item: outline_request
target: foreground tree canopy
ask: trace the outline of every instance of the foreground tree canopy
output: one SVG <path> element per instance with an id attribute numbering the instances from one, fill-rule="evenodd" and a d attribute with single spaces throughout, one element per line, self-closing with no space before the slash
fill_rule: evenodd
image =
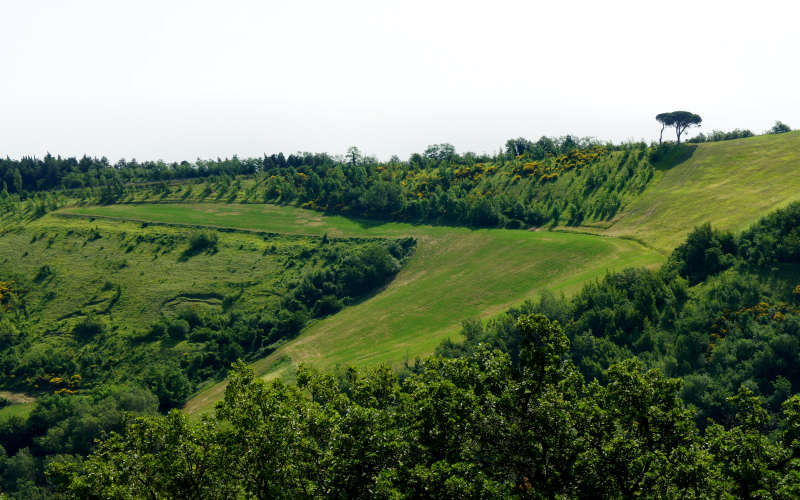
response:
<path id="1" fill-rule="evenodd" d="M 165 417 L 140 417 L 129 423 L 126 435 L 111 435 L 84 464 L 54 463 L 48 476 L 73 498 L 441 498 L 666 497 L 670 498 L 733 497 L 795 497 L 800 491 L 800 396 L 784 402 L 779 440 L 771 441 L 761 431 L 769 419 L 756 396 L 744 387 L 730 400 L 737 409 L 737 424 L 728 429 L 714 423 L 701 435 L 693 421 L 693 413 L 679 397 L 681 382 L 644 369 L 641 362 L 630 360 L 610 367 L 607 384 L 587 383 L 566 356 L 570 344 L 560 325 L 541 315 L 528 315 L 516 322 L 522 336 L 518 365 L 505 353 L 481 349 L 462 359 L 433 358 L 400 377 L 386 366 L 361 372 L 349 370 L 337 376 L 300 368 L 296 387 L 277 381 L 267 384 L 242 363 L 235 366 L 224 398 L 213 417 L 194 424 L 176 410 Z"/>
<path id="2" fill-rule="evenodd" d="M 680 143 L 682 134 L 691 126 L 699 126 L 703 120 L 699 115 L 686 111 L 674 111 L 656 115 L 656 120 L 663 125 L 659 138 L 659 143 L 662 143 L 663 129 L 668 126 L 675 127 L 677 139 L 677 142 Z"/>

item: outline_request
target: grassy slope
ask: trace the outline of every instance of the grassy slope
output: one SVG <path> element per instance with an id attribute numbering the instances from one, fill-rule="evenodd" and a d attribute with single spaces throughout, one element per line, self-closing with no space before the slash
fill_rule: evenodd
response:
<path id="1" fill-rule="evenodd" d="M 13 417 L 25 418 L 31 413 L 34 408 L 35 399 L 24 394 L 5 391 L 0 391 L 0 397 L 8 400 L 11 404 L 4 407 L 0 408 L 0 422 Z"/>
<path id="2" fill-rule="evenodd" d="M 116 380 L 125 375 L 129 363 L 142 368 L 146 362 L 157 362 L 164 358 L 174 359 L 200 349 L 197 343 L 135 340 L 162 316 L 173 317 L 182 309 L 188 307 L 210 312 L 226 310 L 243 313 L 278 308 L 288 284 L 308 270 L 324 265 L 322 259 L 304 257 L 319 248 L 321 237 L 219 232 L 219 252 L 212 254 L 201 253 L 185 260 L 181 257 L 194 230 L 115 220 L 49 216 L 13 226 L 0 226 L 0 250 L 0 279 L 13 282 L 23 291 L 30 318 L 22 326 L 29 331 L 32 343 L 19 361 L 21 366 L 38 366 L 41 360 L 52 358 L 54 351 L 83 353 L 71 332 L 76 324 L 92 314 L 107 326 L 100 342 L 112 353 L 80 372 L 85 380 L 95 381 L 100 377 Z M 20 404 L 0 411 L 4 414 L 21 410 Z M 37 279 L 43 268 L 50 268 L 50 273 Z M 135 346 L 135 352 L 122 352 L 127 345 Z M 364 242 L 343 242 L 342 245 L 360 245 Z"/>
<path id="3" fill-rule="evenodd" d="M 793 201 L 800 199 L 800 130 L 786 134 L 760 136 L 738 140 L 701 144 L 689 160 L 659 174 L 644 192 L 621 213 L 604 233 L 613 236 L 630 236 L 666 252 L 678 245 L 693 227 L 708 222 L 721 229 L 741 230 L 762 216 Z"/>
<path id="4" fill-rule="evenodd" d="M 285 278 L 284 261 L 295 254 L 298 248 L 316 243 L 299 239 L 272 238 L 267 241 L 258 236 L 245 234 L 220 234 L 219 253 L 212 255 L 202 253 L 186 260 L 180 258 L 191 232 L 184 230 L 103 220 L 69 219 L 48 215 L 25 226 L 22 230 L 10 232 L 0 237 L 0 271 L 3 275 L 31 280 L 44 264 L 52 268 L 52 274 L 31 288 L 28 300 L 36 312 L 35 320 L 44 331 L 65 331 L 86 313 L 111 314 L 114 327 L 130 330 L 143 328 L 184 304 L 220 309 L 223 296 L 238 294 L 241 285 L 245 286 L 242 301 L 263 304 L 280 301 L 273 293 L 282 289 Z M 106 289 L 106 282 L 121 288 L 121 295 L 115 300 L 115 289 Z M 98 229 L 99 238 L 92 240 L 86 236 L 93 227 Z M 136 242 L 139 237 L 155 241 Z M 265 254 L 264 250 L 273 245 L 275 249 Z"/>
<path id="5" fill-rule="evenodd" d="M 413 235 L 419 240 L 417 253 L 386 290 L 331 317 L 311 325 L 298 337 L 254 365 L 258 373 L 267 376 L 290 375 L 298 362 L 310 362 L 322 368 L 343 364 L 362 364 L 375 362 L 402 363 L 405 359 L 430 353 L 445 337 L 457 335 L 460 323 L 463 319 L 496 314 L 544 289 L 569 292 L 575 290 L 585 281 L 601 275 L 607 270 L 639 265 L 656 265 L 663 257 L 632 241 L 570 233 L 488 230 L 358 221 L 294 208 L 263 205 L 169 205 L 123 205 L 74 209 L 69 212 L 188 224 L 203 223 L 213 225 L 279 232 L 347 236 L 394 237 Z M 220 384 L 205 391 L 189 402 L 186 409 L 191 412 L 205 409 L 220 396 L 224 385 Z"/>
<path id="6" fill-rule="evenodd" d="M 17 417 L 24 420 L 28 417 L 35 407 L 35 403 L 16 403 L 0 408 L 0 423 L 10 418 Z"/>

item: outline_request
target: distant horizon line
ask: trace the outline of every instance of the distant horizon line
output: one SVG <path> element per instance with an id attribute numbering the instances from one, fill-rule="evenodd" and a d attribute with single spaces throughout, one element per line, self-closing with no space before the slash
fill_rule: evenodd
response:
<path id="1" fill-rule="evenodd" d="M 233 153 L 224 155 L 214 155 L 206 157 L 198 156 L 194 159 L 168 160 L 159 157 L 151 159 L 139 159 L 134 156 L 128 158 L 121 156 L 113 159 L 105 154 L 90 154 L 85 152 L 78 154 L 64 154 L 47 151 L 43 155 L 31 154 L 12 155 L 8 154 L 3 155 L 3 160 L 20 161 L 24 159 L 41 160 L 48 156 L 64 159 L 71 158 L 80 159 L 84 157 L 97 160 L 106 159 L 110 166 L 121 161 L 127 162 L 178 164 L 186 162 L 229 160 L 235 158 L 242 160 L 261 158 L 282 154 L 286 157 L 293 155 L 297 156 L 308 155 L 327 155 L 336 161 L 343 161 L 347 153 L 331 153 L 327 151 L 310 151 L 296 150 L 292 152 L 278 151 L 269 153 L 265 152 L 257 155 Z M 530 139 L 523 136 L 510 137 L 508 140 L 521 138 L 535 142 L 543 138 L 554 139 L 564 139 L 568 137 L 581 141 L 590 141 L 596 144 L 618 146 L 643 143 L 648 146 L 658 144 L 656 140 L 637 139 L 630 138 L 616 142 L 612 140 L 602 140 L 594 136 L 580 136 L 572 134 L 565 134 L 558 136 L 541 135 L 538 139 Z M 503 143 L 497 149 L 491 152 L 479 152 L 468 150 L 461 152 L 450 142 L 430 143 L 426 148 L 442 144 L 453 145 L 456 155 L 495 156 L 506 147 Z M 359 146 L 347 146 L 358 148 L 364 156 L 378 162 L 391 162 L 393 157 L 398 157 L 399 161 L 409 161 L 414 154 L 423 154 L 424 150 L 410 153 L 406 159 L 402 159 L 398 154 L 392 154 L 387 158 L 380 158 L 376 155 L 364 152 Z M 759 133 L 753 132 L 754 136 L 769 135 L 769 129 Z M 701 131 L 681 143 L 685 143 L 703 133 Z M 736 128 L 727 132 L 752 130 L 745 128 Z M 722 130 L 712 129 L 711 132 L 726 132 Z M 676 141 L 671 139 L 662 141 L 668 143 Z M 793 129 L 789 132 L 798 132 L 798 129 Z"/>

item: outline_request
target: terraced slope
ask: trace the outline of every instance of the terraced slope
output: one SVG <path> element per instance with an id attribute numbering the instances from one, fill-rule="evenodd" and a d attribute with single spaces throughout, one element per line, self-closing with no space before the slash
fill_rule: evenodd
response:
<path id="1" fill-rule="evenodd" d="M 164 205 L 123 205 L 72 209 L 65 212 L 184 224 L 202 223 L 223 227 L 234 227 L 277 232 L 347 236 L 396 237 L 412 235 L 418 239 L 418 249 L 408 264 L 384 291 L 335 315 L 311 325 L 300 336 L 284 345 L 269 357 L 254 364 L 258 373 L 270 377 L 292 373 L 297 363 L 308 362 L 323 368 L 343 364 L 363 364 L 377 362 L 397 364 L 431 352 L 445 337 L 457 335 L 461 320 L 496 314 L 544 289 L 568 292 L 575 290 L 584 282 L 612 270 L 630 266 L 657 265 L 664 257 L 633 241 L 580 234 L 541 231 L 475 230 L 460 228 L 360 221 L 287 207 L 260 205 L 168 204 Z M 186 409 L 191 412 L 202 411 L 221 396 L 224 385 L 218 385 L 208 389 L 189 402 Z"/>
<path id="2" fill-rule="evenodd" d="M 721 229 L 740 230 L 772 211 L 800 198 L 800 130 L 786 134 L 758 136 L 746 139 L 700 144 L 690 159 L 666 171 L 659 172 L 643 193 L 616 217 L 610 226 L 602 232 L 607 235 L 633 237 L 664 252 L 668 252 L 683 240 L 685 236 L 693 227 L 708 222 Z"/>

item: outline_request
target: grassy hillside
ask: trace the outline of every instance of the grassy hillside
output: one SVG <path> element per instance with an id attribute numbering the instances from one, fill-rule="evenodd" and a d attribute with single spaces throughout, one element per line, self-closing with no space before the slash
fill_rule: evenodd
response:
<path id="1" fill-rule="evenodd" d="M 89 217 L 62 217 L 50 214 L 33 220 L 7 217 L 0 233 L 0 284 L 11 290 L 12 302 L 0 303 L 0 337 L 3 341 L 0 364 L 4 388 L 40 394 L 132 380 L 163 378 L 164 370 L 187 377 L 177 393 L 187 394 L 191 385 L 228 372 L 230 362 L 240 357 L 255 359 L 273 351 L 275 341 L 295 335 L 310 317 L 321 317 L 383 284 L 379 277 L 360 285 L 356 294 L 341 287 L 344 296 L 328 291 L 320 302 L 325 308 L 303 308 L 310 289 L 304 280 L 316 273 L 326 276 L 344 275 L 355 281 L 365 276 L 363 255 L 383 255 L 394 242 L 371 239 L 326 239 L 316 236 L 212 231 Z M 388 261 L 393 275 L 401 265 L 388 255 Z"/>
<path id="2" fill-rule="evenodd" d="M 310 326 L 298 337 L 254 365 L 259 373 L 268 376 L 291 374 L 298 363 L 309 362 L 321 367 L 331 367 L 340 364 L 361 364 L 380 361 L 397 364 L 431 352 L 445 337 L 457 335 L 461 320 L 496 314 L 544 289 L 568 292 L 575 290 L 584 282 L 612 270 L 629 266 L 654 265 L 663 260 L 659 255 L 630 240 L 546 231 L 472 230 L 464 228 L 360 221 L 287 207 L 263 205 L 124 205 L 71 209 L 63 212 L 187 224 L 204 223 L 222 227 L 235 227 L 289 233 L 322 234 L 341 236 L 395 237 L 411 235 L 418 239 L 418 249 L 408 264 L 385 290 L 363 302 Z M 218 385 L 201 394 L 187 405 L 188 412 L 202 410 L 221 395 L 222 386 Z"/>
<path id="3" fill-rule="evenodd" d="M 0 401 L 5 401 L 5 406 L 0 406 L 0 425 L 5 420 L 10 418 L 17 417 L 24 418 L 28 416 L 33 409 L 35 400 L 33 398 L 23 394 L 6 391 L 0 391 Z"/>
<path id="4" fill-rule="evenodd" d="M 679 243 L 693 227 L 708 222 L 720 229 L 741 230 L 762 216 L 793 201 L 800 199 L 800 131 L 777 135 L 767 135 L 735 140 L 700 144 L 689 159 L 668 170 L 658 172 L 644 192 L 621 212 L 603 233 L 608 235 L 634 237 L 663 251 L 669 251 Z"/>
<path id="5" fill-rule="evenodd" d="M 187 226 L 247 229 L 275 235 L 387 238 L 414 236 L 420 242 L 416 256 L 385 290 L 333 316 L 312 323 L 301 334 L 255 364 L 259 374 L 266 376 L 289 376 L 298 363 L 311 362 L 321 367 L 382 361 L 397 364 L 432 351 L 443 338 L 456 335 L 462 319 L 490 316 L 544 289 L 569 292 L 608 270 L 658 263 L 695 226 L 708 221 L 722 229 L 740 230 L 771 210 L 800 198 L 800 177 L 793 173 L 800 168 L 800 132 L 696 145 L 687 159 L 656 171 L 649 185 L 609 222 L 581 229 L 624 238 L 601 238 L 584 234 L 541 231 L 480 230 L 353 219 L 285 206 L 258 204 L 257 180 L 248 178 L 214 184 L 152 185 L 153 192 L 134 190 L 122 199 L 140 203 L 70 208 L 39 220 L 23 235 L 4 238 L 10 246 L 21 247 L 30 240 L 31 252 L 49 250 L 53 237 L 36 225 L 87 224 L 87 220 L 63 219 L 59 215 L 101 217 L 91 224 L 110 227 L 125 223 L 135 232 L 145 222 L 169 225 L 158 230 L 185 235 Z M 245 256 L 232 256 L 218 265 L 180 274 L 179 281 L 194 273 L 215 286 L 232 287 L 235 280 L 270 283 L 265 277 L 253 276 L 251 271 L 279 273 L 283 261 L 264 266 Z M 101 265 L 137 287 L 125 265 L 128 237 L 123 234 Z M 101 281 L 87 286 L 76 278 L 74 289 L 92 296 L 61 298 L 67 304 L 102 303 Z M 119 314 L 149 320 L 165 312 L 140 306 L 138 311 L 120 299 Z M 102 252 L 107 246 L 91 242 L 93 246 L 71 247 L 82 260 L 69 268 L 97 264 L 88 253 Z M 201 409 L 219 395 L 220 385 L 189 403 L 188 410 Z M 230 249 L 247 249 L 246 240 L 260 235 L 228 234 Z M 63 321 L 66 310 L 52 297 L 53 318 L 43 312 L 41 321 Z M 39 271 L 25 264 L 45 260 L 45 254 L 21 262 L 20 271 L 32 276 Z M 169 271 L 154 260 L 156 275 L 163 276 Z M 251 203 L 197 203 L 198 196 L 206 201 L 231 201 Z M 656 250 L 647 250 L 632 240 L 640 241 Z M 141 204 L 148 199 L 171 203 Z M 130 268 L 137 269 L 145 262 L 137 262 Z M 170 282 L 162 277 L 155 283 Z M 248 296 L 241 303 L 252 303 Z"/>
<path id="6" fill-rule="evenodd" d="M 306 329 L 300 336 L 255 365 L 257 373 L 269 376 L 292 375 L 296 364 L 304 361 L 325 368 L 341 365 L 383 362 L 396 365 L 407 359 L 430 353 L 444 338 L 457 336 L 461 320 L 477 317 L 485 317 L 502 312 L 510 306 L 545 289 L 569 292 L 576 290 L 581 284 L 606 272 L 629 266 L 656 264 L 659 258 L 631 241 L 561 233 L 508 232 L 504 230 L 456 231 L 421 239 L 418 253 L 385 291 L 356 306 L 349 308 Z M 221 396 L 221 386 L 216 386 L 188 403 L 187 411 L 195 411 Z"/>
<path id="7" fill-rule="evenodd" d="M 155 322 L 164 312 L 175 312 L 182 303 L 221 310 L 224 297 L 238 294 L 242 284 L 246 284 L 244 300 L 258 303 L 275 301 L 275 291 L 280 289 L 283 269 L 282 252 L 302 252 L 302 246 L 314 243 L 279 239 L 268 243 L 259 237 L 237 234 L 223 235 L 214 254 L 201 253 L 191 258 L 182 258 L 190 233 L 174 228 L 152 227 L 106 220 L 70 219 L 46 216 L 21 229 L 4 235 L 0 240 L 0 268 L 5 276 L 20 282 L 31 281 L 27 295 L 29 303 L 37 312 L 33 321 L 43 331 L 70 331 L 73 322 L 90 313 L 113 316 L 115 329 L 130 330 Z M 276 244 L 276 252 L 264 254 L 264 249 Z"/>

